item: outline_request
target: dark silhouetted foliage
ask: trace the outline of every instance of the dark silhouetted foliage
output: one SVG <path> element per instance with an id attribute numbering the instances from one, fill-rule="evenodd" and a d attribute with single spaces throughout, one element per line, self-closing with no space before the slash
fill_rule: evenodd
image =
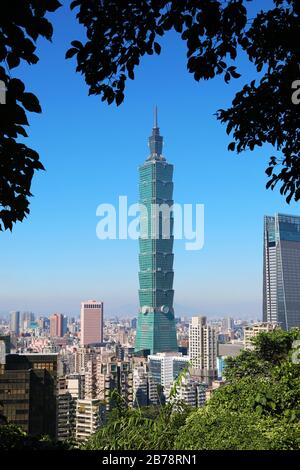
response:
<path id="1" fill-rule="evenodd" d="M 273 0 L 273 9 L 258 13 L 255 18 L 249 18 L 247 6 L 251 2 L 259 8 L 263 7 L 261 0 L 173 0 L 101 0 L 73 0 L 70 9 L 77 9 L 77 19 L 86 29 L 87 40 L 84 44 L 75 40 L 66 55 L 67 59 L 76 56 L 78 72 L 82 73 L 89 88 L 89 94 L 100 95 L 102 100 L 119 105 L 123 101 L 126 79 L 134 79 L 135 70 L 143 55 L 161 54 L 159 39 L 171 29 L 175 30 L 187 46 L 187 68 L 197 81 L 207 80 L 221 74 L 227 83 L 233 78 L 240 78 L 235 65 L 238 52 L 243 51 L 254 65 L 260 78 L 246 85 L 236 95 L 230 108 L 218 111 L 217 118 L 226 125 L 228 134 L 232 133 L 233 139 L 228 148 L 239 153 L 247 149 L 254 150 L 257 145 L 270 144 L 280 151 L 280 156 L 272 156 L 266 173 L 270 177 L 267 186 L 273 189 L 277 183 L 281 184 L 280 190 L 288 202 L 293 198 L 300 200 L 300 150 L 299 125 L 300 107 L 292 103 L 292 85 L 300 76 L 300 51 L 298 41 L 300 34 L 300 0 Z"/>
<path id="2" fill-rule="evenodd" d="M 68 450 L 71 446 L 68 442 L 62 443 L 49 438 L 48 436 L 30 436 L 18 427 L 14 425 L 9 424 L 3 425 L 0 424 L 0 451 L 7 450 Z"/>
<path id="3" fill-rule="evenodd" d="M 34 171 L 43 169 L 38 153 L 24 144 L 17 141 L 18 136 L 27 137 L 27 133 L 24 126 L 28 126 L 28 121 L 26 111 L 40 113 L 41 109 L 38 98 L 34 94 L 27 91 L 23 82 L 17 78 L 12 78 L 10 71 L 15 68 L 23 61 L 33 65 L 39 61 L 38 57 L 35 53 L 37 38 L 42 37 L 51 40 L 53 31 L 51 23 L 44 16 L 49 12 L 54 12 L 61 4 L 56 0 L 2 0 L 0 18 L 0 64 L 0 81 L 5 84 L 6 92 L 6 103 L 0 105 L 0 230 L 12 229 L 14 222 L 23 220 L 29 212 L 29 202 L 31 183 Z"/>

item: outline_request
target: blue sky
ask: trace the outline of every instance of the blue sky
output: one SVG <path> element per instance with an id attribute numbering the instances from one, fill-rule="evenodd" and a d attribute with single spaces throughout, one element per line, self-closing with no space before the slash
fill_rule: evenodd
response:
<path id="1" fill-rule="evenodd" d="M 162 41 L 162 55 L 145 57 L 136 73 L 136 80 L 128 82 L 125 101 L 120 107 L 104 105 L 98 97 L 89 97 L 83 78 L 75 72 L 74 61 L 63 59 L 70 42 L 82 33 L 65 4 L 52 18 L 55 33 L 52 45 L 43 40 L 38 43 L 39 63 L 34 66 L 23 66 L 13 70 L 12 75 L 25 79 L 28 90 L 37 93 L 43 109 L 43 115 L 31 115 L 28 144 L 39 151 L 46 170 L 35 175 L 32 190 L 31 213 L 27 220 L 16 225 L 12 233 L 8 232 L 0 234 L 0 313 L 15 309 L 31 310 L 38 314 L 49 314 L 54 311 L 70 314 L 79 314 L 80 301 L 92 298 L 104 300 L 106 315 L 135 315 L 138 307 L 138 243 L 131 240 L 98 240 L 96 236 L 96 208 L 101 203 L 117 203 L 119 195 L 127 195 L 130 204 L 136 202 L 138 194 L 138 167 L 148 155 L 147 139 L 151 131 L 153 105 L 159 106 L 159 124 L 165 140 L 164 153 L 167 159 L 174 164 L 175 200 L 179 203 L 201 203 L 205 205 L 205 245 L 201 251 L 185 251 L 183 241 L 175 242 L 175 303 L 176 315 L 204 314 L 216 317 L 224 315 L 260 317 L 262 290 L 262 243 L 263 215 L 278 212 L 300 214 L 298 204 L 292 203 L 288 206 L 280 193 L 265 190 L 266 178 L 264 172 L 273 149 L 265 148 L 238 156 L 226 150 L 230 140 L 225 129 L 213 116 L 217 109 L 229 106 L 235 93 L 247 81 L 255 77 L 255 72 L 242 57 L 240 64 L 241 78 L 226 86 L 222 79 L 197 83 L 186 70 L 185 46 L 176 33 L 169 33 Z"/>

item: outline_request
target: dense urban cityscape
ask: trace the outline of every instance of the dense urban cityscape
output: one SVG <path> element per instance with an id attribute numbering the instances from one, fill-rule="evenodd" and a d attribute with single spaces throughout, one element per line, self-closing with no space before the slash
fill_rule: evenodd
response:
<path id="1" fill-rule="evenodd" d="M 99 465 L 120 465 L 131 469 L 143 465 L 244 465 L 261 461 L 270 465 L 270 455 L 286 466 L 288 456 L 300 447 L 300 0 L 2 0 L 0 18 L 0 451 L 10 451 L 9 464 L 19 455 L 21 466 L 38 464 L 56 468 L 66 457 L 66 467 L 95 467 Z"/>
<path id="2" fill-rule="evenodd" d="M 224 384 L 223 369 L 226 356 L 235 356 L 244 348 L 251 348 L 251 338 L 262 331 L 270 331 L 277 326 L 270 322 L 249 322 L 229 317 L 208 322 L 204 316 L 189 318 L 176 318 L 178 351 L 157 353 L 141 356 L 134 354 L 137 319 L 103 319 L 103 303 L 93 300 L 82 303 L 80 319 L 56 313 L 49 318 L 37 316 L 31 312 L 10 312 L 10 320 L 2 319 L 0 324 L 1 332 L 0 340 L 1 348 L 0 399 L 4 416 L 27 432 L 38 435 L 47 434 L 62 440 L 74 438 L 79 441 L 85 440 L 98 429 L 113 406 L 113 390 L 117 390 L 129 406 L 142 406 L 157 405 L 166 400 L 175 379 L 191 364 L 190 372 L 184 375 L 177 392 L 179 400 L 194 407 L 203 406 L 215 389 Z M 40 384 L 36 384 L 36 377 L 40 377 Z"/>
<path id="3" fill-rule="evenodd" d="M 237 357 L 241 351 L 253 349 L 252 339 L 262 332 L 270 332 L 280 328 L 286 330 L 300 325 L 300 292 L 297 288 L 300 281 L 300 217 L 279 214 L 265 217 L 264 238 L 263 318 L 250 321 L 229 317 L 209 321 L 205 315 L 175 317 L 173 306 L 173 235 L 165 239 L 162 232 L 161 214 L 157 213 L 150 220 L 150 225 L 160 224 L 158 238 L 140 238 L 139 273 L 140 288 L 139 292 L 140 306 L 138 315 L 128 319 L 105 318 L 105 299 L 82 301 L 79 318 L 54 312 L 49 318 L 32 312 L 11 311 L 0 323 L 0 394 L 1 414 L 12 424 L 17 425 L 31 435 L 47 435 L 59 441 L 72 440 L 78 443 L 84 442 L 105 423 L 111 410 L 116 406 L 116 395 L 129 407 L 159 406 L 170 401 L 196 408 L 204 406 L 216 389 L 227 383 L 224 368 L 226 357 Z M 163 139 L 159 132 L 156 109 L 154 126 L 149 141 L 150 155 L 140 169 L 140 202 L 150 207 L 153 202 L 172 206 L 172 176 L 173 168 L 162 155 Z M 169 212 L 169 224 L 173 224 L 173 214 Z M 170 393 L 176 382 L 176 393 Z"/>

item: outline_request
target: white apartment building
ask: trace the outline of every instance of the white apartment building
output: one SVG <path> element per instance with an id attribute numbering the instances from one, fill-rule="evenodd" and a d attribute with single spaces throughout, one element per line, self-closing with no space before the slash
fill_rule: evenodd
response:
<path id="1" fill-rule="evenodd" d="M 257 322 L 244 328 L 244 348 L 249 350 L 253 350 L 254 349 L 254 345 L 252 343 L 252 339 L 262 332 L 270 332 L 278 328 L 280 328 L 279 327 L 278 323 L 274 322 Z"/>
<path id="2" fill-rule="evenodd" d="M 100 400 L 94 399 L 90 400 L 77 400 L 76 413 L 76 439 L 78 442 L 82 442 L 86 440 L 93 434 L 98 430 L 101 424 L 101 404 Z"/>
<path id="3" fill-rule="evenodd" d="M 189 328 L 189 353 L 191 364 L 192 375 L 200 376 L 203 381 L 208 383 L 217 377 L 217 335 L 214 328 L 207 324 L 207 319 L 203 316 L 197 316 L 192 318 Z"/>
<path id="4" fill-rule="evenodd" d="M 149 371 L 151 376 L 156 383 L 164 387 L 165 391 L 169 389 L 174 381 L 180 373 L 180 371 L 188 366 L 190 358 L 187 356 L 183 356 L 179 353 L 169 352 L 169 353 L 166 352 L 162 353 L 158 353 L 154 355 L 148 355 Z"/>

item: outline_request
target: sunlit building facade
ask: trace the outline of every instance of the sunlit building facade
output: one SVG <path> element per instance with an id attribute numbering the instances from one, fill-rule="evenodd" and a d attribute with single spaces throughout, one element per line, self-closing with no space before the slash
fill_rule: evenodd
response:
<path id="1" fill-rule="evenodd" d="M 157 122 L 157 113 L 156 111 L 154 126 L 149 141 L 150 155 L 145 162 L 139 169 L 139 193 L 140 203 L 146 211 L 141 211 L 140 225 L 139 254 L 139 296 L 140 308 L 138 316 L 135 351 L 148 350 L 153 354 L 160 352 L 178 351 L 175 324 L 173 302 L 174 293 L 173 286 L 173 217 L 171 209 L 173 205 L 173 165 L 167 163 L 162 154 L 163 138 L 160 134 Z M 165 212 L 156 209 L 164 204 Z"/>
<path id="2" fill-rule="evenodd" d="M 292 327 L 296 327 L 300 325 L 300 217 L 281 214 L 277 214 L 274 216 L 265 216 L 264 221 L 264 254 L 263 277 L 263 322 L 278 323 L 280 327 L 286 330 Z"/>

